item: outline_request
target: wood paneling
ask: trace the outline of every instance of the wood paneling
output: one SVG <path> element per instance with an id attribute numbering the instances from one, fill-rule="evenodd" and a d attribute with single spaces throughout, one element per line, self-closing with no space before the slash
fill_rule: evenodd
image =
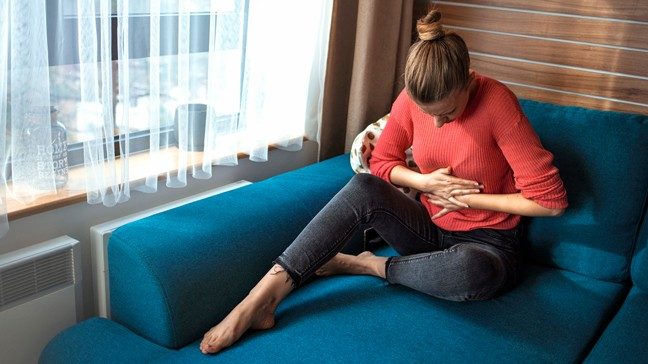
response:
<path id="1" fill-rule="evenodd" d="M 569 43 L 544 39 L 537 39 L 520 36 L 498 34 L 472 30 L 460 29 L 454 29 L 447 27 L 461 36 L 471 51 L 492 54 L 541 62 L 558 64 L 604 71 L 648 77 L 648 52 L 580 44 Z"/>
<path id="2" fill-rule="evenodd" d="M 564 16 L 483 8 L 478 8 L 445 4 L 436 4 L 437 8 L 441 11 L 443 24 L 470 28 L 537 36 L 590 43 L 648 49 L 648 23 L 634 23 L 618 22 L 601 19 L 565 17 Z"/>
<path id="3" fill-rule="evenodd" d="M 472 67 L 482 73 L 505 83 L 520 97 L 560 104 L 643 114 L 648 115 L 648 0 L 449 0 L 443 1 L 415 0 L 414 20 L 420 19 L 433 7 L 441 11 L 443 25 L 459 34 L 466 42 L 471 53 Z"/>
<path id="4" fill-rule="evenodd" d="M 641 114 L 648 115 L 648 106 L 642 106 L 608 100 L 604 100 L 585 96 L 569 94 L 556 91 L 536 89 L 531 87 L 516 85 L 504 82 L 519 98 L 529 99 L 562 105 L 577 106 L 593 109 L 598 109 Z"/>
<path id="5" fill-rule="evenodd" d="M 477 55 L 471 55 L 472 67 L 481 73 L 501 81 L 508 81 L 560 90 L 611 98 L 640 103 L 648 104 L 648 80 L 578 70 L 555 66 L 536 64 L 526 62 L 502 59 L 489 56 Z"/>
<path id="6" fill-rule="evenodd" d="M 449 2 L 462 3 L 466 3 L 478 5 L 502 7 L 568 14 L 597 17 L 631 20 L 644 21 L 648 20 L 648 1 L 642 0 L 532 0 L 446 0 Z"/>

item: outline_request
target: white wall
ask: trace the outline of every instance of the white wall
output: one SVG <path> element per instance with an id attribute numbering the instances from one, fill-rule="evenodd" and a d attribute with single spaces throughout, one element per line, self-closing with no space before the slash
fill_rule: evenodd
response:
<path id="1" fill-rule="evenodd" d="M 238 166 L 229 167 L 217 166 L 213 168 L 213 177 L 209 180 L 199 180 L 188 177 L 188 186 L 181 189 L 169 189 L 161 182 L 157 193 L 149 194 L 131 191 L 131 200 L 110 208 L 99 205 L 92 205 L 82 202 L 15 220 L 10 222 L 10 232 L 0 240 L 0 255 L 63 235 L 67 235 L 80 241 L 82 252 L 82 266 L 84 319 L 96 315 L 94 304 L 90 242 L 90 227 L 114 219 L 199 193 L 240 180 L 257 181 L 287 171 L 313 163 L 317 160 L 317 143 L 306 141 L 301 151 L 293 152 L 274 150 L 269 152 L 269 162 L 257 163 L 244 159 L 240 160 Z"/>

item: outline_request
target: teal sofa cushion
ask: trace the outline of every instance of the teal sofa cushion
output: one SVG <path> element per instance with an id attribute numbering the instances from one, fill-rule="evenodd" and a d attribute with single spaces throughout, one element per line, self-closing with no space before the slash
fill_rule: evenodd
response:
<path id="1" fill-rule="evenodd" d="M 40 354 L 39 364 L 62 364 L 79 363 L 88 364 L 137 363 L 154 362 L 158 359 L 172 352 L 172 351 L 157 345 L 137 335 L 113 321 L 101 318 L 91 318 L 63 331 L 53 338 Z"/>
<path id="2" fill-rule="evenodd" d="M 591 363 L 645 363 L 648 357 L 648 216 L 644 211 L 644 216 L 632 263 L 631 276 L 634 286 L 622 306 L 596 344 L 586 362 Z"/>
<path id="3" fill-rule="evenodd" d="M 111 311 L 111 318 L 156 343 L 171 348 L 181 347 L 201 336 L 215 323 L 219 322 L 249 291 L 270 268 L 274 259 L 279 256 L 320 209 L 346 184 L 353 174 L 349 166 L 349 155 L 338 157 L 202 200 L 130 223 L 116 230 L 112 235 L 108 246 Z M 360 244 L 358 235 L 349 245 Z"/>
<path id="4" fill-rule="evenodd" d="M 493 300 L 481 302 L 453 302 L 436 299 L 402 286 L 388 284 L 383 280 L 368 276 L 334 276 L 314 280 L 289 296 L 280 304 L 276 312 L 276 327 L 270 330 L 249 332 L 233 346 L 212 357 L 202 355 L 198 348 L 199 341 L 159 359 L 159 363 L 246 363 L 289 362 L 291 357 L 296 362 L 367 363 L 376 362 L 391 363 L 440 362 L 474 363 L 575 362 L 583 359 L 605 322 L 622 300 L 626 290 L 623 285 L 597 280 L 567 271 L 530 265 L 525 273 L 525 278 L 515 290 Z M 380 255 L 388 256 L 398 254 L 387 246 L 376 251 Z"/>
<path id="5" fill-rule="evenodd" d="M 631 272 L 632 281 L 637 286 L 648 292 L 648 206 L 647 209 L 644 213 L 643 223 L 639 235 L 632 263 Z"/>
<path id="6" fill-rule="evenodd" d="M 527 266 L 521 284 L 514 290 L 492 300 L 480 302 L 455 302 L 439 300 L 399 285 L 390 285 L 383 280 L 369 276 L 333 276 L 311 280 L 284 300 L 276 311 L 276 325 L 272 330 L 248 331 L 238 343 L 214 356 L 204 356 L 199 349 L 200 338 L 178 350 L 166 349 L 132 333 L 113 321 L 92 319 L 62 332 L 50 343 L 41 356 L 41 364 L 76 363 L 88 364 L 126 362 L 149 363 L 248 363 L 291 362 L 363 363 L 372 362 L 404 363 L 423 362 L 500 363 L 538 362 L 571 363 L 583 360 L 608 319 L 620 304 L 626 292 L 624 285 L 599 280 L 563 270 L 538 266 Z M 388 256 L 397 254 L 390 247 L 382 247 L 375 252 L 379 255 Z M 640 316 L 641 312 L 629 312 L 628 319 Z"/>
<path id="7" fill-rule="evenodd" d="M 648 191 L 648 116 L 590 110 L 577 107 L 565 107 L 521 99 L 522 107 L 546 148 L 555 155 L 555 164 L 559 169 L 567 190 L 570 206 L 561 218 L 531 218 L 527 231 L 527 250 L 530 258 L 539 263 L 561 268 L 593 277 L 618 282 L 628 279 L 631 257 Z"/>
<path id="8" fill-rule="evenodd" d="M 633 288 L 630 292 L 625 302 L 610 324 L 606 329 L 585 362 L 593 364 L 596 363 L 645 363 L 648 359 L 648 292 L 638 288 Z"/>

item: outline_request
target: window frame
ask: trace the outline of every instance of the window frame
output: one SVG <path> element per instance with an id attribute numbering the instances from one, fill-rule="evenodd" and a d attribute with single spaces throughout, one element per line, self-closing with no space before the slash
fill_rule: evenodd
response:
<path id="1" fill-rule="evenodd" d="M 48 1 L 46 16 L 58 16 L 58 9 L 62 10 L 61 19 L 61 27 L 65 29 L 73 29 L 73 32 L 60 31 L 64 35 L 75 34 L 71 43 L 75 45 L 78 40 L 76 15 L 65 14 L 66 9 L 64 5 L 60 7 L 61 2 L 66 5 L 66 0 Z M 129 132 L 129 153 L 137 153 L 149 150 L 150 142 L 150 129 Z M 241 63 L 242 61 L 240 80 L 242 85 L 244 79 L 247 41 L 249 0 L 243 0 L 243 28 L 241 36 L 242 46 Z M 84 142 L 68 143 L 68 168 L 82 165 L 84 160 Z M 111 137 L 104 138 L 102 142 L 106 151 L 110 147 L 114 152 L 115 158 L 120 157 L 123 153 L 121 146 L 126 140 L 125 133 L 119 132 Z M 111 15 L 111 62 L 118 62 L 117 14 L 113 11 Z M 58 53 L 54 52 L 62 61 L 53 62 L 52 52 L 50 52 L 49 66 L 80 65 L 78 51 L 61 57 Z M 166 126 L 160 129 L 160 140 L 168 141 L 163 147 L 177 147 L 173 133 L 173 123 L 166 122 L 172 126 Z M 192 26 L 204 26 L 209 27 L 210 12 L 191 12 L 190 17 Z M 149 58 L 149 47 L 140 49 L 136 47 L 129 60 Z M 162 13 L 159 20 L 172 24 L 178 24 L 178 13 Z M 177 42 L 169 42 L 173 47 L 160 50 L 160 56 L 170 56 L 177 55 Z M 55 22 L 48 22 L 48 50 L 52 50 L 56 43 L 55 39 L 49 38 L 52 33 L 54 38 L 57 32 L 49 31 Z M 200 46 L 190 49 L 190 53 L 209 52 L 209 41 L 208 39 Z M 128 20 L 149 23 L 148 16 L 144 14 L 136 14 Z M 119 88 L 113 86 L 113 113 L 115 113 L 118 102 Z M 118 74 L 113 72 L 113 85 L 118 85 Z M 9 171 L 11 170 L 11 160 L 7 164 Z M 99 22 L 99 15 L 96 15 L 97 22 Z M 113 10 L 116 6 L 113 1 Z M 236 117 L 238 126 L 238 113 Z M 207 24 L 197 25 L 202 22 Z M 10 176 L 6 176 L 8 181 Z M 230 118 L 231 115 L 225 117 Z"/>

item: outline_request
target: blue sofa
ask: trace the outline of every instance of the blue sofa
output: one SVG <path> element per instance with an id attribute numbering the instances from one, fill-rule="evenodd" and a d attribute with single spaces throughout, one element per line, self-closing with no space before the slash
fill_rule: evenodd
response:
<path id="1" fill-rule="evenodd" d="M 646 216 L 648 189 L 648 117 L 552 105 L 523 99 L 522 105 L 546 148 L 552 151 L 568 191 L 570 207 L 562 217 L 525 219 L 524 249 L 526 258 L 523 281 L 513 290 L 491 301 L 461 303 L 445 301 L 369 276 L 313 277 L 278 306 L 275 329 L 249 332 L 238 343 L 214 356 L 204 356 L 197 347 L 203 335 L 242 299 L 313 216 L 353 176 L 346 154 L 131 223 L 114 232 L 109 245 L 111 319 L 91 318 L 56 335 L 41 354 L 40 363 L 116 363 L 395 362 L 644 362 L 648 360 L 648 227 Z M 351 254 L 370 248 L 380 255 L 396 255 L 388 246 L 364 241 L 358 233 L 344 249 Z"/>

